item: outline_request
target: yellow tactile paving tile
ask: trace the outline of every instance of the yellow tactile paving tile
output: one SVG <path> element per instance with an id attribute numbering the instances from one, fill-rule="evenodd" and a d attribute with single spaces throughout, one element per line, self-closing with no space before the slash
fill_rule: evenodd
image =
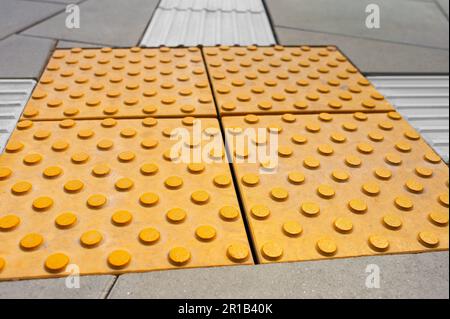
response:
<path id="1" fill-rule="evenodd" d="M 265 160 L 261 163 L 234 163 L 240 190 L 256 249 L 262 263 L 277 261 L 298 261 L 382 254 L 407 253 L 449 249 L 449 213 L 448 168 L 414 130 L 396 112 L 375 114 L 356 113 L 352 114 L 289 115 L 223 117 L 225 129 L 235 136 L 246 134 L 242 129 L 251 128 L 262 128 L 264 133 L 249 139 L 254 143 L 268 143 L 267 130 L 279 132 L 279 143 L 275 154 L 279 157 L 277 170 Z M 248 147 L 240 151 L 236 149 L 234 159 L 250 156 L 255 151 Z M 230 146 L 235 143 L 229 139 Z"/>
<path id="2" fill-rule="evenodd" d="M 32 122 L 27 120 L 20 122 L 0 160 L 0 280 L 50 277 L 68 275 L 67 265 L 76 264 L 82 274 L 98 274 L 145 271 L 172 268 L 248 264 L 253 262 L 228 163 L 222 161 L 218 163 L 201 162 L 196 164 L 176 163 L 168 152 L 177 141 L 169 137 L 175 128 L 186 128 L 192 132 L 193 118 L 173 119 L 145 119 L 72 121 L 74 120 Z M 223 145 L 217 119 L 201 119 L 203 140 L 188 144 L 194 148 L 204 144 L 213 136 L 218 136 Z M 220 157 L 217 152 L 210 156 Z"/>
<path id="3" fill-rule="evenodd" d="M 198 48 L 172 48 L 150 49 L 137 48 L 123 49 L 76 49 L 68 50 L 55 50 L 23 114 L 25 119 L 56 120 L 67 118 L 79 119 L 94 118 L 143 118 L 149 116 L 180 117 L 190 115 L 216 117 L 216 112 L 201 52 Z"/>
<path id="4" fill-rule="evenodd" d="M 295 113 L 343 112 L 370 111 L 389 111 L 394 109 L 362 74 L 334 47 L 284 47 L 280 46 L 270 47 L 208 47 L 203 49 L 210 77 L 219 109 L 221 114 L 281 114 L 286 112 Z"/>

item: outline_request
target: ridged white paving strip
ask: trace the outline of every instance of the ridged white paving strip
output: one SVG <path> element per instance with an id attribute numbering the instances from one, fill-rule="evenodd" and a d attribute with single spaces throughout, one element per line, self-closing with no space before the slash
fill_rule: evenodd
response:
<path id="1" fill-rule="evenodd" d="M 270 45 L 276 42 L 267 16 L 261 0 L 251 0 L 247 1 L 235 0 L 191 0 L 187 1 L 167 0 L 160 3 L 140 45 L 152 47 L 163 45 L 167 46 L 224 45 Z"/>
<path id="2" fill-rule="evenodd" d="M 414 127 L 423 135 L 425 139 L 446 162 L 449 162 L 449 76 L 375 76 L 369 78 L 373 83 L 388 99 L 397 109 L 410 123 Z"/>
<path id="3" fill-rule="evenodd" d="M 6 80 L 0 79 L 0 153 L 3 152 L 4 147 L 16 125 L 26 103 L 27 102 L 36 83 L 34 80 L 22 79 L 24 80 Z"/>

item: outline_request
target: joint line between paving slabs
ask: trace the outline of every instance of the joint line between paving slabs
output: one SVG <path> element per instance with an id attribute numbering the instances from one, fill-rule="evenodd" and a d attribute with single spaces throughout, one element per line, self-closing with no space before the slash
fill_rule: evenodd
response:
<path id="1" fill-rule="evenodd" d="M 261 0 L 267 17 L 268 19 L 271 30 L 276 44 L 280 44 L 280 42 L 276 31 L 276 27 L 270 11 L 267 4 L 266 0 Z"/>
<path id="2" fill-rule="evenodd" d="M 241 194 L 238 186 L 238 182 L 237 175 L 234 169 L 233 162 L 228 163 L 234 186 L 237 200 L 239 204 L 241 215 L 244 225 L 247 237 L 250 247 L 254 263 L 256 264 L 260 264 L 255 244 L 253 239 L 251 229 L 247 217 Z M 229 152 L 229 149 L 227 145 L 227 141 L 225 137 L 225 131 L 219 109 L 214 92 L 213 83 L 207 66 L 206 59 L 203 48 L 202 46 L 200 49 L 205 67 L 208 80 L 212 92 L 213 100 L 216 109 L 217 117 L 223 140 L 227 159 L 231 159 L 233 158 Z"/>
<path id="3" fill-rule="evenodd" d="M 106 292 L 103 297 L 103 299 L 109 299 L 110 296 L 120 276 L 121 275 L 116 275 L 112 283 L 108 288 Z"/>
<path id="4" fill-rule="evenodd" d="M 153 19 L 163 0 L 159 0 L 152 13 L 150 18 L 141 35 L 139 38 L 137 43 L 136 46 L 142 47 L 146 47 L 141 45 L 145 36 L 146 32 L 150 25 Z"/>

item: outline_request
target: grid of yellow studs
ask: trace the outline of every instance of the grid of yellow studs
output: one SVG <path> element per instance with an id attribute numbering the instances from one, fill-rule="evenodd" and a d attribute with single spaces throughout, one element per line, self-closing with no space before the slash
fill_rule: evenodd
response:
<path id="1" fill-rule="evenodd" d="M 394 112 L 386 114 L 339 114 L 264 116 L 224 117 L 224 125 L 233 134 L 243 134 L 241 129 L 263 127 L 270 131 L 279 133 L 278 168 L 266 162 L 255 164 L 248 163 L 234 164 L 252 234 L 261 262 L 284 261 L 296 261 L 391 253 L 401 253 L 448 249 L 449 242 L 448 219 L 448 168 L 411 127 Z M 266 136 L 257 136 L 251 143 L 263 144 L 270 139 Z M 235 156 L 251 156 L 251 148 L 244 153 L 236 151 Z"/>
<path id="2" fill-rule="evenodd" d="M 178 155 L 169 152 L 176 141 L 169 138 L 174 128 L 182 127 L 192 130 L 193 118 L 165 119 L 147 118 L 143 120 L 106 120 L 41 122 L 21 121 L 0 158 L 0 252 L 0 279 L 30 278 L 64 275 L 67 264 L 78 264 L 82 274 L 140 271 L 185 267 L 249 264 L 253 262 L 227 162 L 213 163 L 173 163 Z M 217 119 L 202 119 L 203 143 L 213 136 L 220 135 Z"/>
<path id="3" fill-rule="evenodd" d="M 256 47 L 238 48 L 234 47 L 204 48 L 205 56 L 218 106 L 222 114 L 245 114 L 252 113 L 264 114 L 292 112 L 298 113 L 327 112 L 384 111 L 392 110 L 391 106 L 384 98 L 358 70 L 334 47 L 276 47 Z"/>
<path id="4" fill-rule="evenodd" d="M 92 118 L 123 117 L 170 116 L 185 116 L 192 114 L 207 116 L 215 116 L 215 108 L 201 53 L 198 48 L 182 49 L 143 49 L 139 48 L 123 49 L 102 48 L 104 49 L 85 49 L 59 50 L 55 51 L 23 114 L 23 118 L 34 119 Z"/>

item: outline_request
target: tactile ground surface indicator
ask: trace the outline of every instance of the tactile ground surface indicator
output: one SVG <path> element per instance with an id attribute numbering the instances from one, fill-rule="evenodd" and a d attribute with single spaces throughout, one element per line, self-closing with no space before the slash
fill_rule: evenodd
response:
<path id="1" fill-rule="evenodd" d="M 73 121 L 69 119 L 61 121 L 20 122 L 0 159 L 0 279 L 18 279 L 67 275 L 66 265 L 77 264 L 82 274 L 94 274 L 145 271 L 168 268 L 249 264 L 253 262 L 228 163 L 183 164 L 171 161 L 172 156 L 166 152 L 177 142 L 168 137 L 172 130 L 179 127 L 192 129 L 192 118 L 176 119 L 149 119 Z M 217 119 L 202 119 L 203 145 L 211 135 L 221 137 Z M 193 141 L 190 147 L 197 147 L 198 143 Z"/>
<path id="2" fill-rule="evenodd" d="M 414 129 L 395 112 L 384 114 L 338 114 L 228 117 L 224 117 L 225 128 L 230 128 L 233 134 L 242 134 L 240 129 L 261 127 L 280 132 L 278 149 L 279 163 L 277 170 L 270 174 L 261 174 L 260 165 L 248 163 L 234 164 L 252 234 L 261 262 L 282 261 L 297 261 L 393 253 L 406 253 L 449 249 L 449 233 L 448 229 L 449 213 L 448 168 L 423 140 Z M 251 156 L 251 149 L 247 148 L 244 153 L 235 151 L 238 156 Z M 259 136 L 254 142 L 265 143 L 267 136 Z M 272 167 L 264 161 L 266 170 Z"/>
<path id="3" fill-rule="evenodd" d="M 205 56 L 216 98 L 221 114 L 245 114 L 252 113 L 257 114 L 286 113 L 343 112 L 368 111 L 388 111 L 394 109 L 359 71 L 348 61 L 346 57 L 333 47 L 283 47 L 279 46 L 271 47 L 257 47 L 251 46 L 246 48 L 232 47 L 204 48 Z"/>
<path id="4" fill-rule="evenodd" d="M 113 118 L 158 116 L 185 116 L 191 114 L 215 117 L 216 112 L 201 53 L 198 48 L 182 49 L 143 49 L 139 48 L 123 49 L 102 48 L 104 49 L 76 49 L 55 51 L 26 108 L 23 117 L 29 119 L 56 119 L 71 118 L 78 119 L 115 117 Z"/>

